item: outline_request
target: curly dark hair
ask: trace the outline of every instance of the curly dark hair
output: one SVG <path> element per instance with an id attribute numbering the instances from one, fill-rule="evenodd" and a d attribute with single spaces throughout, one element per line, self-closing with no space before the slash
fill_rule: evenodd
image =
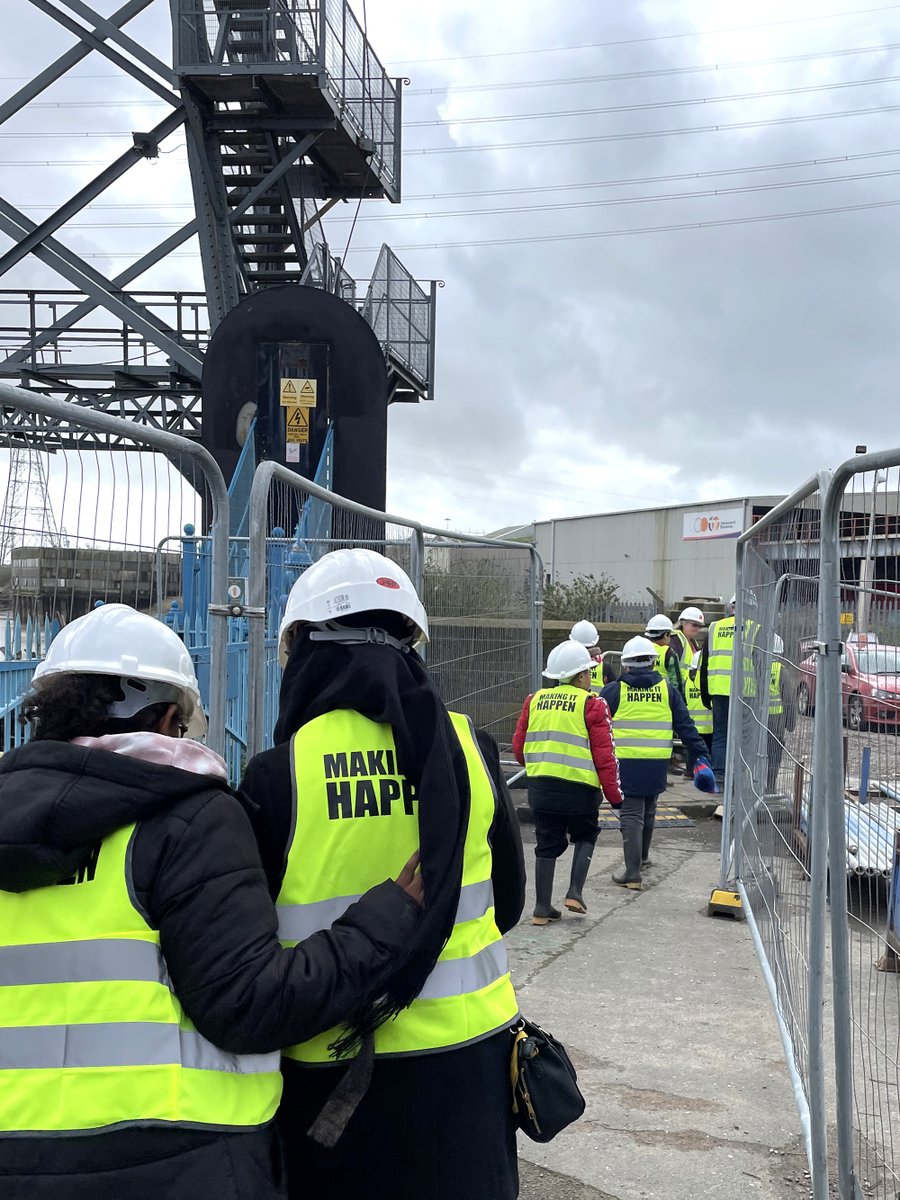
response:
<path id="1" fill-rule="evenodd" d="M 22 725 L 31 724 L 31 740 L 70 741 L 78 737 L 91 736 L 96 737 L 111 733 L 150 731 L 156 728 L 169 707 L 168 703 L 155 703 L 127 719 L 115 719 L 107 716 L 111 704 L 122 699 L 122 688 L 117 676 L 93 674 L 67 674 L 47 679 L 38 690 L 32 690 L 24 700 L 20 721 Z"/>

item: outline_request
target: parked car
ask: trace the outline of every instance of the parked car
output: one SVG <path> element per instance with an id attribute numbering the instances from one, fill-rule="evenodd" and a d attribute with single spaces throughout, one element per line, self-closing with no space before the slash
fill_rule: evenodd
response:
<path id="1" fill-rule="evenodd" d="M 864 642 L 849 642 L 844 645 L 842 661 L 842 705 L 845 723 L 852 730 L 860 730 L 870 725 L 897 729 L 900 725 L 900 647 Z M 797 702 L 798 713 L 802 716 L 811 714 L 815 704 L 815 655 L 810 655 L 800 663 Z"/>

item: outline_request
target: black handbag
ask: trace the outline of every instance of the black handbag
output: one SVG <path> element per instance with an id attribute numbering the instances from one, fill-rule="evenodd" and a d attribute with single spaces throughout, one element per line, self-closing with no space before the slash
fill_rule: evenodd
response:
<path id="1" fill-rule="evenodd" d="M 543 1143 L 550 1141 L 563 1129 L 583 1115 L 586 1105 L 577 1083 L 576 1072 L 564 1047 L 551 1035 L 536 1024 L 523 1018 L 510 1030 L 514 1038 L 511 1059 L 511 1075 L 513 1098 L 513 1109 L 518 1127 L 532 1140 Z"/>

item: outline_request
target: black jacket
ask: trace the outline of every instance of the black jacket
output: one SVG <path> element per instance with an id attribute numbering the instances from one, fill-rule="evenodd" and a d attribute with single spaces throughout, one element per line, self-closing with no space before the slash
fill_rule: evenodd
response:
<path id="1" fill-rule="evenodd" d="M 216 779 L 103 751 L 54 742 L 37 742 L 0 758 L 0 889 L 17 892 L 55 885 L 75 873 L 103 838 L 124 825 L 138 822 L 130 859 L 133 897 L 159 935 L 174 990 L 199 1032 L 228 1051 L 269 1052 L 328 1028 L 349 1011 L 362 985 L 395 965 L 419 916 L 415 904 L 390 880 L 374 889 L 331 928 L 286 951 L 278 943 L 276 918 L 248 817 L 238 798 Z M 280 1153 L 270 1128 L 244 1134 L 158 1128 L 121 1130 L 82 1137 L 0 1138 L 0 1195 L 30 1200 L 162 1196 L 169 1200 L 215 1194 L 232 1200 L 282 1195 L 276 1173 Z"/>
<path id="2" fill-rule="evenodd" d="M 656 796 L 666 791 L 668 759 L 636 759 L 619 757 L 619 766 L 623 796 Z M 685 747 L 694 758 L 708 762 L 709 750 L 698 733 L 682 696 L 670 683 L 666 681 L 674 731 L 680 738 Z M 661 676 L 657 671 L 650 669 L 627 671 L 623 678 L 605 687 L 600 695 L 607 701 L 613 719 L 618 709 L 622 682 L 627 682 L 629 688 L 649 688 L 660 682 Z"/>
<path id="3" fill-rule="evenodd" d="M 293 807 L 293 786 L 290 741 L 254 756 L 248 765 L 241 785 L 259 845 L 260 853 L 272 897 L 277 897 L 282 885 L 291 834 Z M 492 853 L 492 881 L 495 903 L 495 917 L 500 930 L 503 934 L 516 925 L 524 907 L 526 878 L 520 828 L 514 806 L 500 767 L 497 741 L 484 730 L 476 730 L 476 737 L 494 786 L 497 802 L 490 838 Z"/>

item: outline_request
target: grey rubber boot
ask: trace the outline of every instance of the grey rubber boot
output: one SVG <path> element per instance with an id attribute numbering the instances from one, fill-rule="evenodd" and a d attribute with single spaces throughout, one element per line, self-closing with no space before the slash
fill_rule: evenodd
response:
<path id="1" fill-rule="evenodd" d="M 532 921 L 532 925 L 545 925 L 550 921 L 561 919 L 561 912 L 551 905 L 555 867 L 555 860 L 535 857 L 535 873 L 536 901 Z"/>
<path id="2" fill-rule="evenodd" d="M 614 883 L 632 890 L 641 890 L 642 833 L 640 827 L 629 825 L 623 832 L 623 844 L 625 865 L 611 875 Z"/>
<path id="3" fill-rule="evenodd" d="M 574 845 L 569 887 L 564 903 L 567 910 L 583 915 L 587 912 L 582 893 L 589 869 L 594 847 L 590 842 L 578 842 Z"/>

